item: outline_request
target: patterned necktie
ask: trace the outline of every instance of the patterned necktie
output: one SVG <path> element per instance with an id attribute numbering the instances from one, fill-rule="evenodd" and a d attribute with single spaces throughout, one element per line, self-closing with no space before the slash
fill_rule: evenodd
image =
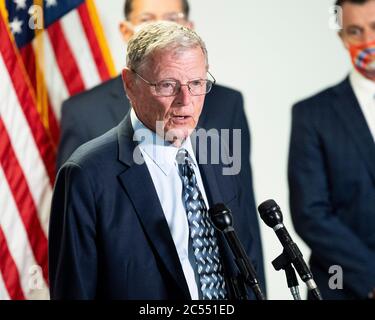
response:
<path id="1" fill-rule="evenodd" d="M 183 185 L 183 189 L 182 193 L 188 221 L 189 225 L 190 235 L 193 250 L 200 282 L 202 295 L 204 300 L 222 299 L 226 299 L 227 295 L 223 273 L 223 269 L 220 260 L 220 255 L 214 228 L 209 218 L 206 206 L 201 193 L 198 187 L 192 161 L 188 153 L 185 149 L 180 149 L 177 154 L 176 158 Z"/>

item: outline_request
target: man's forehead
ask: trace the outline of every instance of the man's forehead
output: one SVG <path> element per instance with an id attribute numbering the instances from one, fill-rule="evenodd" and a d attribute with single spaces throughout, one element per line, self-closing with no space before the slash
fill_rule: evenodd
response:
<path id="1" fill-rule="evenodd" d="M 356 25 L 358 26 L 375 22 L 375 0 L 371 0 L 366 3 L 362 4 L 355 4 L 347 2 L 342 6 L 343 12 L 343 21 L 344 27 L 352 26 Z"/>
<path id="2" fill-rule="evenodd" d="M 189 60 L 193 61 L 197 63 L 201 62 L 201 58 L 202 60 L 206 59 L 202 50 L 199 46 L 195 46 L 190 48 L 180 47 L 168 47 L 154 50 L 144 61 L 151 65 L 161 62 L 160 61 L 166 62 L 164 61 L 178 61 L 181 57 L 185 61 Z"/>
<path id="3" fill-rule="evenodd" d="M 148 76 L 159 78 L 166 78 L 171 70 L 175 70 L 176 66 L 180 70 L 184 70 L 189 73 L 190 72 L 196 73 L 198 69 L 200 73 L 205 72 L 207 70 L 205 57 L 203 52 L 200 47 L 193 47 L 189 48 L 165 49 L 157 50 L 151 54 L 145 59 L 143 64 L 142 69 Z M 199 78 L 202 74 L 198 74 L 194 76 Z"/>

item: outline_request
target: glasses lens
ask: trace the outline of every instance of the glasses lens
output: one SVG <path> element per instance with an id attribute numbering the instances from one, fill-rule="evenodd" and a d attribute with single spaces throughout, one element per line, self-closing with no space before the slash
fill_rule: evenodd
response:
<path id="1" fill-rule="evenodd" d="M 149 13 L 144 13 L 135 17 L 133 23 L 138 24 L 159 21 L 164 20 L 179 23 L 186 21 L 184 13 L 174 12 L 170 12 L 172 13 L 168 13 L 161 16 L 157 16 L 153 14 Z"/>
<path id="2" fill-rule="evenodd" d="M 156 94 L 160 95 L 161 96 L 171 96 L 176 94 L 177 88 L 178 85 L 176 81 L 172 80 L 163 80 L 156 84 L 155 88 L 156 90 Z"/>
<path id="3" fill-rule="evenodd" d="M 202 95 L 206 93 L 207 89 L 207 83 L 206 85 L 207 80 L 199 79 L 195 80 L 193 80 L 188 82 L 189 89 L 191 94 L 196 95 Z"/>
<path id="4" fill-rule="evenodd" d="M 197 81 L 194 81 L 194 83 L 190 85 L 189 84 L 190 91 L 192 95 L 204 95 L 208 93 L 209 93 L 212 88 L 213 84 L 213 82 L 209 80 L 199 80 L 199 86 Z"/>
<path id="5" fill-rule="evenodd" d="M 182 23 L 180 22 L 185 21 L 185 15 L 182 13 L 175 13 L 177 12 L 173 13 L 166 14 L 163 16 L 163 20 L 165 20 L 173 22 Z"/>

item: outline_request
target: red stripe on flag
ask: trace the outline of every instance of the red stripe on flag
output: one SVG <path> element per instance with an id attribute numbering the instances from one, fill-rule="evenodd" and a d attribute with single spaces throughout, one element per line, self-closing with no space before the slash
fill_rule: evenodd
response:
<path id="1" fill-rule="evenodd" d="M 92 24 L 86 2 L 85 2 L 78 7 L 78 11 L 88 42 L 91 49 L 92 54 L 94 58 L 95 64 L 100 75 L 102 81 L 108 80 L 110 77 L 109 71 L 106 64 L 100 48 L 99 43 Z"/>
<path id="2" fill-rule="evenodd" d="M 2 119 L 0 117 L 0 162 L 12 193 L 21 218 L 25 227 L 31 247 L 38 265 L 42 268 L 44 277 L 48 284 L 48 275 L 47 238 L 43 230 L 37 214 L 37 210 L 28 185 L 21 167 L 12 147 L 10 140 Z"/>
<path id="3" fill-rule="evenodd" d="M 34 50 L 33 50 L 31 45 L 27 45 L 22 48 L 19 49 L 21 57 L 25 66 L 25 68 L 29 76 L 30 80 L 31 83 L 36 93 L 36 68 Z"/>
<path id="4" fill-rule="evenodd" d="M 35 57 L 35 53 L 33 48 L 31 44 L 29 44 L 20 49 L 21 56 L 25 66 L 25 68 L 29 76 L 32 85 L 36 93 L 36 74 Z M 52 107 L 51 101 L 48 96 L 48 115 L 49 129 L 51 136 L 53 142 L 56 147 L 59 142 L 60 130 L 56 115 Z"/>
<path id="5" fill-rule="evenodd" d="M 47 30 L 55 54 L 56 60 L 67 87 L 70 95 L 76 94 L 84 90 L 85 86 L 77 64 L 71 49 L 66 39 L 62 28 L 59 21 L 58 21 L 49 26 Z"/>
<path id="6" fill-rule="evenodd" d="M 30 85 L 28 85 L 25 72 L 21 67 L 22 61 L 18 58 L 13 44 L 10 39 L 5 25 L 3 19 L 0 19 L 0 52 L 2 56 L 9 75 L 13 84 L 14 89 L 17 95 L 19 102 L 32 133 L 42 159 L 45 165 L 52 186 L 54 184 L 55 176 L 56 154 L 56 150 L 50 137 L 43 125 L 40 117 L 37 111 L 35 97 L 32 97 Z"/>
<path id="7" fill-rule="evenodd" d="M 5 236 L 1 227 L 0 228 L 0 271 L 3 276 L 5 286 L 9 295 L 10 299 L 15 300 L 25 300 L 22 288 L 20 283 L 20 279 L 17 267 L 9 250 L 6 240 Z"/>

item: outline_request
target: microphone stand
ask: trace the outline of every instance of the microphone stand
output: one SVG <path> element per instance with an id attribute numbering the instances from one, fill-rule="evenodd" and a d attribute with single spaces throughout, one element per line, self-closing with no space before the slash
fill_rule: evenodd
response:
<path id="1" fill-rule="evenodd" d="M 253 291 L 257 300 L 265 300 L 265 297 L 261 290 L 255 269 L 247 256 L 246 252 L 235 232 L 231 212 L 225 205 L 220 203 L 209 209 L 209 214 L 214 226 L 223 233 L 232 251 L 235 258 L 235 262 L 240 272 L 240 279 L 238 279 L 236 283 L 231 284 L 235 291 L 235 295 L 236 299 L 244 300 L 249 297 L 240 290 L 235 290 L 241 287 L 246 287 L 245 285 L 249 286 Z"/>
<path id="2" fill-rule="evenodd" d="M 228 283 L 231 291 L 234 297 L 234 300 L 238 301 L 241 300 L 247 300 L 249 299 L 247 291 L 245 282 L 240 274 L 238 277 L 228 277 Z"/>
<path id="3" fill-rule="evenodd" d="M 244 283 L 252 289 L 255 295 L 257 300 L 266 300 L 262 292 L 259 284 L 256 277 L 256 273 L 254 268 L 250 262 L 244 249 L 241 244 L 232 227 L 229 227 L 224 234 L 227 239 L 230 246 L 235 257 L 235 261 L 239 270 Z"/>
<path id="4" fill-rule="evenodd" d="M 282 251 L 284 252 L 271 262 L 277 272 L 278 271 L 282 269 L 285 271 L 288 287 L 290 290 L 294 300 L 301 300 L 301 297 L 299 291 L 299 285 L 295 270 L 292 264 L 292 263 L 284 251 Z"/>
<path id="5" fill-rule="evenodd" d="M 323 300 L 320 292 L 313 278 L 313 276 L 309 268 L 305 262 L 303 256 L 296 243 L 294 243 L 288 232 L 283 224 L 283 217 L 280 208 L 273 199 L 271 199 L 264 202 L 258 206 L 258 210 L 262 219 L 267 225 L 273 229 L 282 245 L 284 249 L 282 255 L 276 259 L 276 264 L 277 270 L 284 269 L 291 263 L 298 273 L 302 281 L 304 281 L 315 300 Z M 296 288 L 291 269 L 288 267 L 287 273 L 288 281 L 293 289 L 293 297 L 296 292 Z"/>

